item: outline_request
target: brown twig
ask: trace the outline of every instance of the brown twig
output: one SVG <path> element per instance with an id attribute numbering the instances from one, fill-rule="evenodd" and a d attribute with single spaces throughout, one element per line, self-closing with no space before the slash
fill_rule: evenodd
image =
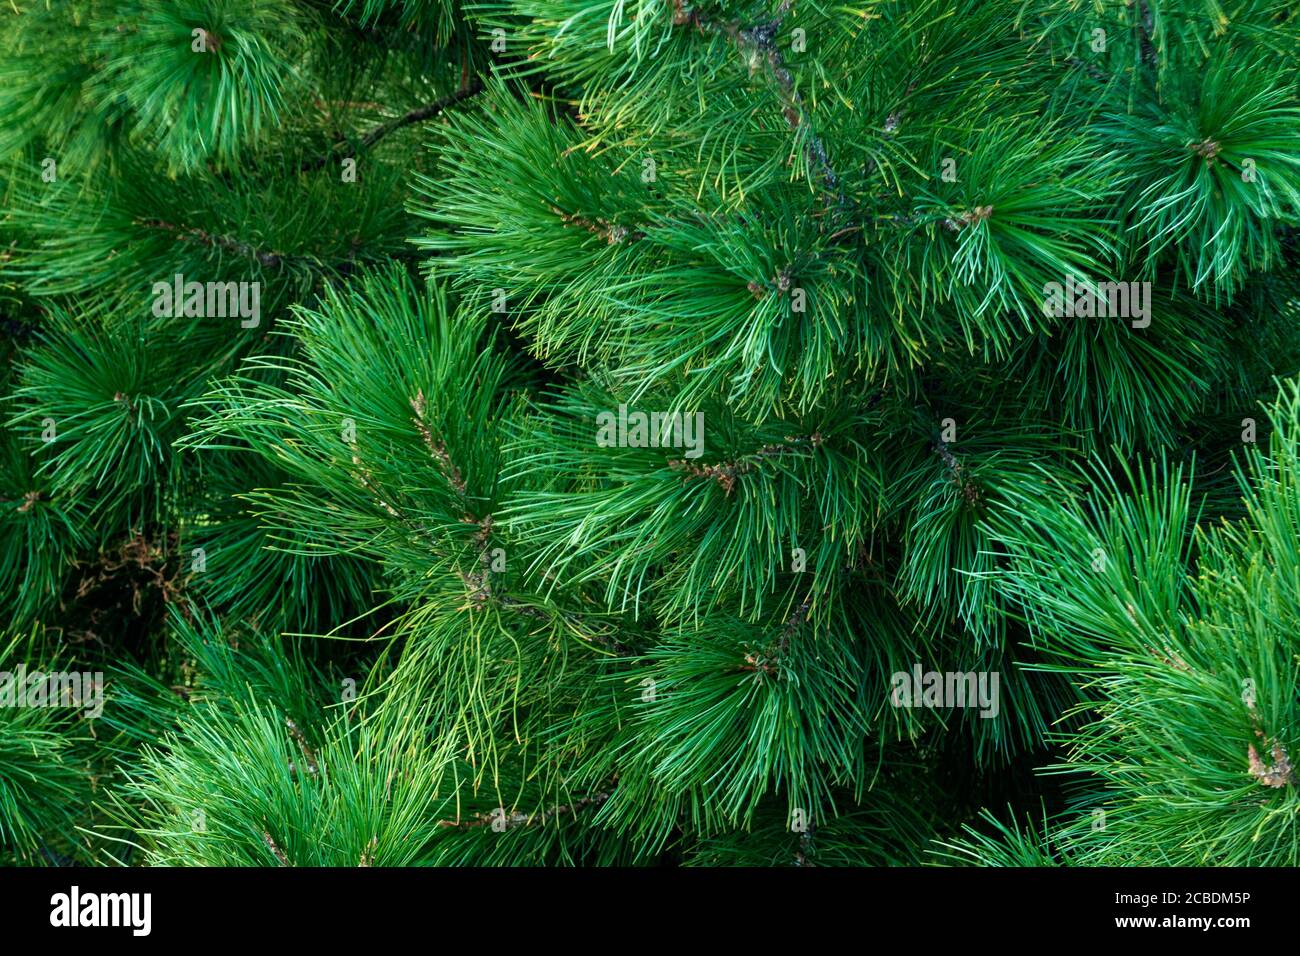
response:
<path id="1" fill-rule="evenodd" d="M 1248 766 L 1250 774 L 1264 786 L 1272 788 L 1280 788 L 1294 783 L 1293 767 L 1288 754 L 1280 741 L 1274 739 L 1271 744 L 1270 753 L 1272 760 L 1271 764 L 1266 764 L 1253 743 L 1248 746 Z M 1261 746 L 1267 746 L 1267 740 L 1253 694 L 1244 698 L 1256 737 L 1261 741 Z"/>
<path id="2" fill-rule="evenodd" d="M 934 450 L 951 472 L 954 482 L 960 487 L 962 496 L 968 506 L 974 508 L 979 506 L 982 501 L 982 491 L 979 485 L 970 477 L 963 464 L 953 453 L 949 444 L 941 439 L 937 439 L 934 445 Z"/>
<path id="3" fill-rule="evenodd" d="M 236 238 L 212 234 L 198 227 L 185 227 L 160 219 L 136 219 L 135 224 L 164 231 L 181 241 L 191 242 L 213 248 L 218 248 L 244 257 L 254 259 L 266 268 L 279 267 L 287 258 L 279 253 L 260 250 Z"/>
<path id="4" fill-rule="evenodd" d="M 292 866 L 292 864 L 284 853 L 275 842 L 268 831 L 263 831 L 263 837 L 264 841 L 281 866 L 286 867 Z"/>
<path id="5" fill-rule="evenodd" d="M 318 764 L 315 753 L 309 745 L 304 734 L 291 718 L 286 718 L 286 725 L 290 735 L 298 746 L 303 756 L 305 765 L 309 774 L 315 776 L 318 772 Z M 290 764 L 291 771 L 295 768 Z"/>
<path id="6" fill-rule="evenodd" d="M 469 76 L 463 68 L 461 84 L 457 90 L 426 105 L 412 110 L 370 129 L 357 140 L 355 147 L 350 143 L 344 143 L 342 148 L 334 150 L 302 164 L 299 171 L 308 172 L 318 170 L 333 160 L 351 158 L 368 149 L 396 130 L 436 117 L 452 106 L 476 95 L 484 89 L 482 82 L 477 76 Z"/>
<path id="7" fill-rule="evenodd" d="M 559 816 L 566 814 L 575 814 L 581 809 L 591 806 L 597 806 L 609 799 L 609 793 L 601 792 L 591 796 L 583 797 L 568 804 L 555 806 L 552 810 L 529 814 L 514 810 L 508 813 L 502 808 L 498 808 L 488 813 L 480 814 L 468 820 L 438 820 L 437 825 L 441 827 L 464 829 L 488 826 L 501 830 L 524 826 L 542 825 Z"/>
<path id="8" fill-rule="evenodd" d="M 585 230 L 601 238 L 609 244 L 614 245 L 629 241 L 637 241 L 645 236 L 644 232 L 599 218 L 591 219 L 576 213 L 566 213 L 555 205 L 551 205 L 551 211 L 557 215 L 565 225 L 571 225 Z"/>
<path id="9" fill-rule="evenodd" d="M 780 671 L 780 663 L 788 648 L 790 641 L 807 620 L 812 601 L 810 594 L 792 613 L 783 626 L 774 645 L 763 652 L 751 651 L 745 656 L 745 664 L 739 667 L 740 671 L 760 673 L 776 677 Z"/>
<path id="10" fill-rule="evenodd" d="M 734 21 L 715 22 L 695 8 L 687 6 L 686 0 L 669 0 L 673 11 L 673 24 L 679 26 L 693 26 L 702 33 L 723 35 L 729 38 L 739 51 L 748 58 L 752 70 L 760 64 L 779 89 L 783 118 L 793 131 L 806 130 L 805 153 L 812 165 L 817 169 L 826 193 L 842 216 L 848 212 L 848 204 L 840 179 L 832 165 L 824 142 L 814 129 L 809 112 L 796 88 L 792 74 L 786 66 L 775 39 L 782 23 L 790 8 L 792 0 L 784 0 L 773 19 L 747 28 Z M 841 224 L 838 220 L 833 226 L 837 231 Z"/>
<path id="11" fill-rule="evenodd" d="M 670 459 L 667 463 L 672 470 L 683 472 L 684 483 L 701 477 L 716 481 L 728 496 L 733 492 L 738 478 L 752 471 L 761 460 L 786 455 L 804 443 L 818 449 L 824 440 L 818 431 L 807 437 L 786 436 L 783 443 L 773 443 L 762 446 L 758 451 L 734 461 L 705 465 L 698 465 L 688 460 Z"/>

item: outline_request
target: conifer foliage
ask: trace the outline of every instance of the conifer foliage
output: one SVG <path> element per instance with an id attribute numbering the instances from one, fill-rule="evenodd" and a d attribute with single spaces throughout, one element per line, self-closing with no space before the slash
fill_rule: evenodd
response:
<path id="1" fill-rule="evenodd" d="M 13 0 L 0 10 L 0 860 L 9 865 L 1298 865 L 1300 837 L 1300 8 L 1282 0 L 871 0 L 847 6 L 800 0 Z"/>

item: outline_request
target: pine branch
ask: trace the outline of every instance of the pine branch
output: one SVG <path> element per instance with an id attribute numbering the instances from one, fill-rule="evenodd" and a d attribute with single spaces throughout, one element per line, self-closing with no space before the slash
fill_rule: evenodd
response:
<path id="1" fill-rule="evenodd" d="M 440 828 L 465 830 L 487 827 L 499 832 L 524 827 L 544 826 L 551 821 L 566 815 L 575 815 L 583 809 L 600 805 L 609 799 L 611 793 L 599 792 L 550 809 L 529 814 L 518 810 L 507 813 L 501 807 L 466 820 L 444 819 L 436 821 Z"/>
<path id="2" fill-rule="evenodd" d="M 760 62 L 779 91 L 782 101 L 782 116 L 792 131 L 807 130 L 805 153 L 813 167 L 819 172 L 823 187 L 837 213 L 831 232 L 838 230 L 841 220 L 849 213 L 847 200 L 839 177 L 831 163 L 825 143 L 812 124 L 811 116 L 799 93 L 775 39 L 793 1 L 783 0 L 774 18 L 766 22 L 746 27 L 735 21 L 716 21 L 704 15 L 695 7 L 687 5 L 687 0 L 669 0 L 673 8 L 673 23 L 678 26 L 689 25 L 706 34 L 719 34 L 728 37 L 753 68 L 755 61 Z"/>
<path id="3" fill-rule="evenodd" d="M 554 205 L 550 209 L 567 225 L 575 226 L 596 235 L 610 245 L 615 245 L 625 242 L 634 242 L 645 237 L 644 232 L 601 219 L 591 219 L 576 213 L 566 213 Z"/>
<path id="4" fill-rule="evenodd" d="M 164 231 L 181 241 L 194 243 L 209 248 L 221 249 L 255 261 L 267 268 L 276 268 L 285 263 L 285 257 L 278 253 L 258 249 L 243 241 L 229 236 L 214 235 L 198 227 L 184 227 L 159 219 L 136 219 L 135 223 L 142 227 Z"/>
<path id="5" fill-rule="evenodd" d="M 342 146 L 302 164 L 299 172 L 313 172 L 330 163 L 353 157 L 368 150 L 387 136 L 398 130 L 436 117 L 455 105 L 472 98 L 484 90 L 482 80 L 475 75 L 469 78 L 462 77 L 462 81 L 457 90 L 424 106 L 416 108 L 370 129 L 354 142 L 346 142 Z"/>
<path id="6" fill-rule="evenodd" d="M 666 465 L 673 470 L 682 472 L 684 484 L 699 478 L 711 479 L 719 484 L 728 497 L 733 493 L 738 478 L 753 471 L 762 461 L 781 457 L 807 446 L 815 449 L 821 447 L 823 439 L 820 433 L 815 432 L 807 436 L 786 436 L 782 443 L 769 443 L 750 454 L 738 459 L 701 466 L 687 459 L 669 459 Z"/>
<path id="7" fill-rule="evenodd" d="M 1142 61 L 1148 66 L 1153 68 L 1157 66 L 1158 58 L 1155 46 L 1153 42 L 1154 30 L 1154 16 L 1150 6 L 1149 0 L 1136 0 L 1137 10 L 1137 22 L 1139 33 L 1139 41 Z"/>

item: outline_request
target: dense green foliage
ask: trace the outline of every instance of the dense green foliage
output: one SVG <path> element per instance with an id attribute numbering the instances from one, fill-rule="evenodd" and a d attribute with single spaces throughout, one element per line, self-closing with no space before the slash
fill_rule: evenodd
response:
<path id="1" fill-rule="evenodd" d="M 103 709 L 7 706 L 0 687 L 0 857 L 4 862 L 184 865 L 1296 865 L 1300 860 L 1300 322 L 1300 8 L 1280 0 L 875 0 L 843 7 L 804 0 L 337 0 L 15 0 L 0 7 L 0 671 L 104 673 Z M 897 674 L 977 674 L 993 700 L 900 698 Z M 640 410 L 678 423 L 642 443 L 622 425 Z M 1076 287 L 1099 311 L 1052 310 L 1054 289 Z"/>

